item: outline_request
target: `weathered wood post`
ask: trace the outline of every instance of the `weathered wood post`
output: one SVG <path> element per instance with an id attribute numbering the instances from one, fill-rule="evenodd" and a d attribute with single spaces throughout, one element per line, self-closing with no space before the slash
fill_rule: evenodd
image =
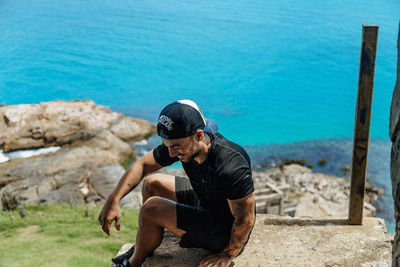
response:
<path id="1" fill-rule="evenodd" d="M 375 66 L 379 25 L 367 25 L 363 24 L 362 41 L 360 61 L 358 89 L 357 97 L 356 112 L 355 127 L 353 143 L 353 152 L 351 178 L 350 198 L 349 207 L 349 224 L 354 225 L 361 225 L 362 223 L 364 198 L 368 151 L 372 100 Z"/>

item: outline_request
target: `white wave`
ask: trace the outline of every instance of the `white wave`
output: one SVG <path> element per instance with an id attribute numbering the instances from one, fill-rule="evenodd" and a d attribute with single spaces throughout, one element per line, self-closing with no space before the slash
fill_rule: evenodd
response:
<path id="1" fill-rule="evenodd" d="M 0 150 L 0 163 L 5 162 L 6 162 L 10 159 L 7 157 L 6 157 L 2 150 Z"/>
<path id="2" fill-rule="evenodd" d="M 147 145 L 148 145 L 149 141 L 148 143 L 148 140 L 144 139 L 145 140 L 138 141 L 133 143 L 133 145 L 140 145 L 138 146 L 144 145 L 142 146 Z"/>
<path id="3" fill-rule="evenodd" d="M 10 159 L 15 158 L 26 158 L 42 154 L 50 153 L 51 152 L 55 152 L 61 148 L 59 146 L 55 146 L 53 147 L 44 148 L 29 150 L 24 150 L 14 151 L 9 153 L 3 154 L 6 158 Z M 1 161 L 1 153 L 0 155 L 0 163 Z"/>

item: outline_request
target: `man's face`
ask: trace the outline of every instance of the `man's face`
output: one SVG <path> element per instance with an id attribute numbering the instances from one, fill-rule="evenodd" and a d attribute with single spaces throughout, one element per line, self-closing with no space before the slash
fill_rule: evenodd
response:
<path id="1" fill-rule="evenodd" d="M 195 135 L 187 137 L 176 139 L 167 140 L 163 138 L 162 137 L 162 142 L 167 146 L 169 151 L 169 155 L 172 157 L 178 157 L 179 160 L 186 163 L 197 156 L 199 154 L 200 148 L 198 140 L 196 139 Z"/>

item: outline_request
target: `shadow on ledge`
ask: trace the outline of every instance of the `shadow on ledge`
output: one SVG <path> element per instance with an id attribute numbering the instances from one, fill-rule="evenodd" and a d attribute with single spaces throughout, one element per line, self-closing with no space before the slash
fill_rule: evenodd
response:
<path id="1" fill-rule="evenodd" d="M 267 225 L 284 225 L 291 226 L 289 225 L 310 226 L 322 226 L 345 225 L 349 225 L 349 220 L 347 219 L 336 219 L 314 218 L 310 217 L 294 218 L 290 217 L 290 218 L 283 217 L 281 218 L 277 217 L 279 218 L 265 218 L 264 220 L 264 224 Z"/>

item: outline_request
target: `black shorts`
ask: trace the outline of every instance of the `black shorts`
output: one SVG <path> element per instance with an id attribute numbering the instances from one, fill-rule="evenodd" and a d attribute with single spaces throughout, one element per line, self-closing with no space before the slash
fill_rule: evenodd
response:
<path id="1" fill-rule="evenodd" d="M 189 178 L 176 176 L 175 179 L 175 185 L 176 195 L 178 202 L 176 206 L 177 218 L 177 228 L 187 231 L 182 237 L 179 246 L 186 248 L 203 248 L 216 254 L 226 247 L 227 243 L 230 239 L 232 224 L 220 221 L 211 216 L 210 212 L 204 209 L 200 206 L 200 202 L 190 183 Z"/>

